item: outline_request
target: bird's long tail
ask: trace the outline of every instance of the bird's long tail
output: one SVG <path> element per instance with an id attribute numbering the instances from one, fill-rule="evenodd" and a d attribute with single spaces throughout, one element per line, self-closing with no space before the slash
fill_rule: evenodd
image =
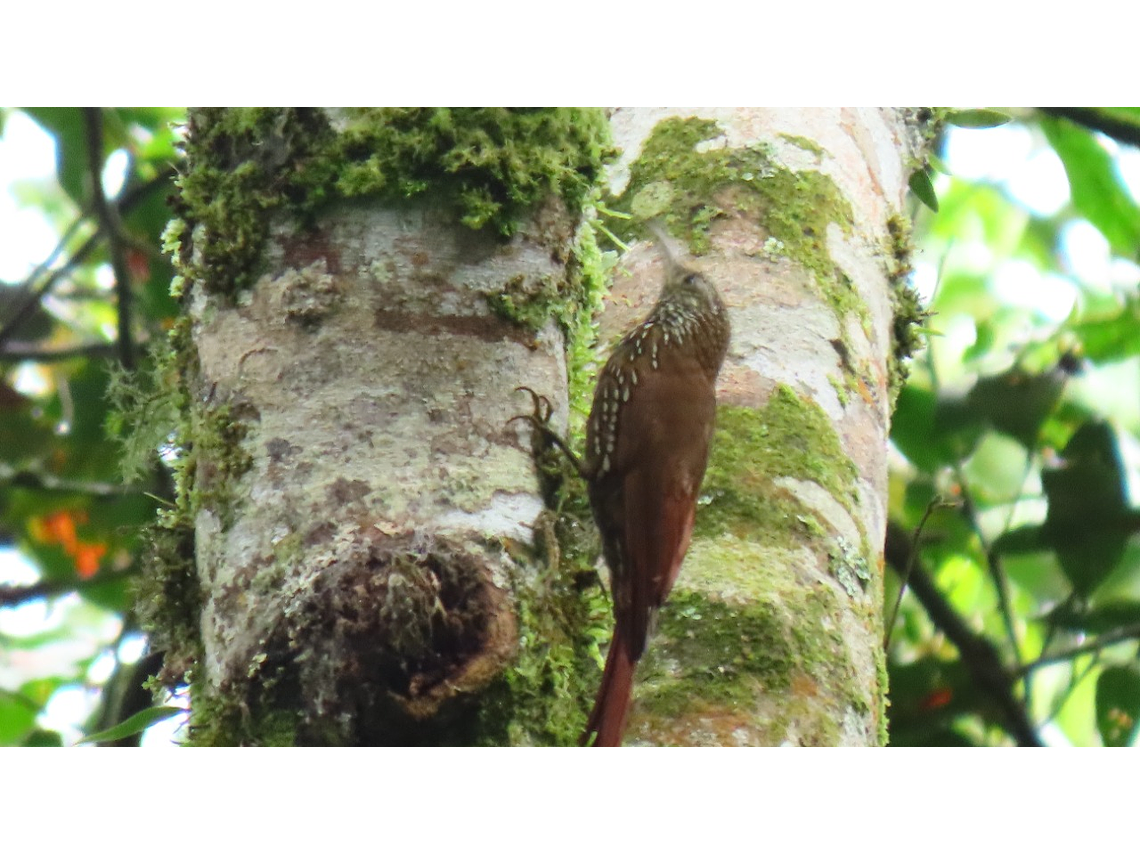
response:
<path id="1" fill-rule="evenodd" d="M 620 624 L 615 630 L 607 658 L 600 687 L 584 733 L 579 744 L 600 747 L 617 747 L 621 744 L 631 700 L 632 684 L 636 663 L 630 653 L 630 647 Z"/>

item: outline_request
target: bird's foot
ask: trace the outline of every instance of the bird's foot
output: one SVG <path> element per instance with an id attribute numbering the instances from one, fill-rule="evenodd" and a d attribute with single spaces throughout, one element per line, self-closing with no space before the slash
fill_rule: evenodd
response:
<path id="1" fill-rule="evenodd" d="M 525 391 L 532 397 L 533 409 L 532 413 L 517 415 L 508 420 L 508 424 L 516 420 L 526 421 L 545 441 L 544 447 L 535 442 L 536 455 L 548 446 L 555 446 L 566 456 L 579 474 L 585 477 L 581 461 L 571 450 L 566 440 L 550 427 L 549 423 L 553 413 L 553 407 L 549 399 L 528 387 L 520 386 L 514 391 Z"/>

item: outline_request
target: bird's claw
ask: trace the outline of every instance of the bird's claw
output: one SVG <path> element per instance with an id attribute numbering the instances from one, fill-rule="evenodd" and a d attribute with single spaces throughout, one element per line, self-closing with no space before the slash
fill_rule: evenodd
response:
<path id="1" fill-rule="evenodd" d="M 517 415 L 508 420 L 508 424 L 516 420 L 524 420 L 529 422 L 535 427 L 543 431 L 549 431 L 548 425 L 553 413 L 553 407 L 549 399 L 526 386 L 518 386 L 514 391 L 526 391 L 532 398 L 534 410 L 531 414 Z"/>
<path id="2" fill-rule="evenodd" d="M 524 391 L 531 395 L 534 409 L 532 413 L 517 415 L 508 420 L 508 424 L 516 420 L 527 421 L 544 440 L 547 444 L 557 447 L 567 458 L 582 477 L 586 477 L 582 463 L 562 437 L 550 427 L 549 423 L 553 414 L 553 407 L 549 399 L 528 387 L 520 386 L 514 391 Z"/>

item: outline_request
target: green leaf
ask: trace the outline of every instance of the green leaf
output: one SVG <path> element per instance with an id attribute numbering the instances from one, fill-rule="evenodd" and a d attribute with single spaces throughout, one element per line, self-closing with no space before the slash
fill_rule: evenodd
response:
<path id="1" fill-rule="evenodd" d="M 1140 672 L 1135 665 L 1106 667 L 1101 673 L 1096 686 L 1096 714 L 1097 726 L 1105 747 L 1120 747 L 1130 745 L 1137 731 L 1137 726 L 1140 721 Z"/>
<path id="2" fill-rule="evenodd" d="M 1140 244 L 1140 207 L 1129 193 L 1118 176 L 1112 156 L 1100 145 L 1092 134 L 1070 122 L 1043 117 L 1040 124 L 1050 143 L 1062 161 L 1068 177 L 1073 205 L 1079 213 L 1105 235 L 1115 254 L 1130 259 L 1135 258 Z"/>
<path id="3" fill-rule="evenodd" d="M 33 728 L 38 709 L 29 700 L 16 693 L 0 689 L 0 746 L 9 746 L 22 743 L 28 732 Z"/>
<path id="4" fill-rule="evenodd" d="M 1037 552 L 1048 548 L 1042 543 L 1041 526 L 1031 525 L 1025 525 L 1004 532 L 995 539 L 991 547 L 993 554 L 1002 556 L 1015 555 Z"/>
<path id="5" fill-rule="evenodd" d="M 172 706 L 160 706 L 146 709 L 133 715 L 120 724 L 94 734 L 89 735 L 80 741 L 80 743 L 116 741 L 142 732 L 150 726 L 184 712 L 184 708 Z"/>
<path id="6" fill-rule="evenodd" d="M 1129 297 L 1125 305 L 1114 315 L 1080 321 L 1070 328 L 1081 342 L 1083 355 L 1094 362 L 1101 363 L 1123 360 L 1140 354 L 1140 299 Z"/>
<path id="7" fill-rule="evenodd" d="M 129 580 L 125 578 L 119 577 L 77 587 L 78 594 L 86 600 L 109 611 L 123 613 L 129 608 L 132 601 L 132 593 Z"/>
<path id="8" fill-rule="evenodd" d="M 1140 622 L 1140 601 L 1119 601 L 1088 609 L 1082 604 L 1069 601 L 1065 601 L 1046 616 L 1046 621 L 1053 626 L 1090 633 L 1110 632 L 1121 627 Z"/>
<path id="9" fill-rule="evenodd" d="M 1128 507 L 1126 475 L 1114 430 L 1106 421 L 1089 420 L 1078 429 L 1063 450 L 1063 465 L 1041 472 L 1042 485 L 1049 503 L 1046 518 L 1041 528 L 1042 541 L 1055 550 L 1064 571 L 1078 595 L 1088 596 L 1104 581 L 1120 561 L 1129 537 L 1140 527 L 1140 517 Z"/>
<path id="10" fill-rule="evenodd" d="M 51 427 L 42 416 L 38 414 L 32 400 L 21 395 L 4 381 L 0 381 L 0 461 L 11 465 L 13 469 L 21 469 L 41 455 L 43 446 L 54 437 Z"/>
<path id="11" fill-rule="evenodd" d="M 1000 126 L 1012 121 L 1012 117 L 1000 111 L 989 109 L 966 109 L 949 112 L 946 117 L 947 123 L 960 127 L 970 129 L 982 129 Z"/>
<path id="12" fill-rule="evenodd" d="M 81 110 L 77 108 L 26 108 L 26 112 L 39 124 L 55 137 L 57 148 L 57 174 L 60 185 L 80 207 L 84 207 L 89 195 L 87 182 L 90 170 L 86 147 L 86 128 Z"/>
<path id="13" fill-rule="evenodd" d="M 992 351 L 997 341 L 997 331 L 992 319 L 979 318 L 975 324 L 975 342 L 964 349 L 962 356 L 962 364 L 969 364 L 985 357 Z"/>
<path id="14" fill-rule="evenodd" d="M 46 730 L 37 728 L 31 731 L 21 744 L 25 747 L 62 747 L 63 743 L 61 735 L 55 731 Z"/>
<path id="15" fill-rule="evenodd" d="M 996 711 L 972 681 L 962 662 L 948 662 L 929 656 L 907 664 L 892 663 L 890 670 L 891 704 L 889 709 L 891 745 L 971 745 L 950 729 L 954 720 L 964 714 L 974 713 L 999 723 Z"/>
<path id="16" fill-rule="evenodd" d="M 1011 436 L 1027 448 L 1035 448 L 1042 423 L 1052 413 L 1070 376 L 1059 368 L 1037 374 L 1029 373 L 1016 366 L 999 375 L 980 378 L 967 396 L 968 404 L 997 430 Z"/>
<path id="17" fill-rule="evenodd" d="M 933 211 L 938 212 L 938 199 L 929 176 L 924 169 L 919 169 L 912 174 L 909 180 L 909 187 L 918 199 Z"/>
<path id="18" fill-rule="evenodd" d="M 938 156 L 931 154 L 927 154 L 927 161 L 931 168 L 942 174 L 948 175 L 952 175 L 952 173 L 947 165 Z"/>
<path id="19" fill-rule="evenodd" d="M 33 680 L 23 684 L 20 688 L 20 694 L 42 708 L 46 704 L 53 694 L 64 682 L 60 677 L 46 677 Z M 70 634 L 60 638 L 74 637 Z"/>
<path id="20" fill-rule="evenodd" d="M 963 399 L 939 399 L 930 391 L 912 384 L 903 387 L 899 395 L 891 428 L 891 438 L 902 453 L 922 471 L 932 472 L 966 458 L 977 445 L 985 426 Z"/>

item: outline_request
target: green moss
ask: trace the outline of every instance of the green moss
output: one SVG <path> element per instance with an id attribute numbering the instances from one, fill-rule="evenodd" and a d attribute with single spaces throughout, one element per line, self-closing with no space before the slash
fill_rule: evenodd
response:
<path id="1" fill-rule="evenodd" d="M 787 628 L 787 623 L 778 603 L 765 599 L 746 605 L 725 603 L 698 592 L 678 591 L 662 611 L 651 655 L 647 655 L 638 696 L 655 713 L 667 718 L 674 717 L 689 708 L 694 698 L 711 705 L 746 703 L 759 691 L 782 692 L 789 689 L 797 658 L 796 645 Z M 679 673 L 674 663 L 684 663 Z"/>
<path id="2" fill-rule="evenodd" d="M 887 224 L 891 242 L 887 254 L 887 266 L 890 279 L 892 308 L 891 350 L 888 356 L 889 390 L 892 408 L 909 374 L 909 359 L 923 347 L 929 312 L 924 309 L 917 294 L 911 286 L 910 277 L 913 270 L 911 262 L 912 241 L 911 224 L 903 214 L 897 213 L 888 218 Z"/>
<path id="3" fill-rule="evenodd" d="M 849 389 L 834 376 L 829 374 L 827 378 L 829 383 L 835 392 L 839 401 L 842 406 L 846 407 L 850 400 Z"/>
<path id="4" fill-rule="evenodd" d="M 912 241 L 912 226 L 905 214 L 899 212 L 891 215 L 887 221 L 889 244 L 885 252 L 886 265 L 891 284 L 893 319 L 891 331 L 891 351 L 888 356 L 888 387 L 892 409 L 909 373 L 908 360 L 923 347 L 929 313 L 921 305 L 918 296 L 910 285 Z M 950 110 L 945 108 L 914 108 L 906 114 L 907 125 L 915 132 L 913 148 L 917 153 L 912 155 L 904 165 L 905 174 L 928 169 L 928 153 L 935 145 L 944 128 Z"/>
<path id="5" fill-rule="evenodd" d="M 290 747 L 298 745 L 299 711 L 268 707 L 255 711 L 234 702 L 224 700 L 213 694 L 196 692 L 193 697 L 189 734 L 186 744 L 197 747 L 238 746 Z"/>
<path id="6" fill-rule="evenodd" d="M 191 112 L 184 147 L 186 167 L 178 182 L 180 192 L 173 203 L 183 226 L 167 233 L 167 246 L 176 250 L 177 271 L 184 280 L 200 282 L 208 291 L 232 295 L 251 285 L 257 275 L 271 213 L 289 207 L 308 212 L 325 197 L 333 177 L 327 152 L 335 138 L 323 115 L 310 109 L 204 109 Z"/>
<path id="7" fill-rule="evenodd" d="M 623 240 L 638 236 L 643 221 L 658 219 L 664 221 L 672 233 L 685 236 L 694 255 L 708 251 L 710 225 L 719 218 L 738 211 L 754 218 L 770 235 L 766 251 L 785 255 L 810 272 L 820 295 L 836 313 L 842 330 L 846 313 L 855 312 L 865 326 L 869 321 L 866 309 L 850 281 L 834 263 L 827 250 L 827 228 L 833 223 L 848 235 L 852 232 L 853 211 L 832 180 L 818 171 L 793 172 L 775 161 L 770 145 L 759 143 L 734 150 L 714 142 L 724 135 L 719 125 L 713 120 L 670 118 L 659 123 L 646 141 L 639 157 L 631 167 L 629 183 L 620 197 L 610 203 L 614 208 L 632 211 L 634 219 L 614 229 Z"/>
<path id="8" fill-rule="evenodd" d="M 565 592 L 552 601 L 547 594 L 519 597 L 520 642 L 518 659 L 502 678 L 506 692 L 502 712 L 509 712 L 512 722 L 508 732 L 507 744 L 575 745 L 582 732 L 589 706 L 601 674 L 597 646 L 608 637 L 609 603 L 595 585 L 585 597 L 579 592 Z M 481 707 L 481 714 L 485 719 L 499 715 L 493 703 Z"/>
<path id="9" fill-rule="evenodd" d="M 273 541 L 273 560 L 271 566 L 283 568 L 298 565 L 305 555 L 305 546 L 303 533 L 299 531 L 293 531 L 280 538 Z"/>
<path id="10" fill-rule="evenodd" d="M 551 195 L 561 197 L 573 213 L 581 210 L 594 186 L 604 159 L 609 156 L 607 120 L 600 110 L 560 108 L 522 109 L 490 108 L 441 109 L 391 108 L 349 111 L 347 126 L 340 135 L 337 159 L 343 163 L 335 182 L 340 196 L 378 195 L 393 200 L 410 198 L 433 189 L 458 208 L 462 221 L 473 229 L 490 225 L 505 236 L 513 233 L 521 217 L 536 204 Z"/>
<path id="11" fill-rule="evenodd" d="M 462 222 L 472 228 L 491 227 L 507 237 L 537 204 L 550 197 L 559 197 L 573 216 L 590 208 L 603 164 L 613 155 L 607 121 L 600 110 L 558 108 L 519 110 L 489 108 L 446 110 L 413 109 L 353 111 L 339 141 L 337 157 L 344 165 L 336 184 L 342 196 L 377 195 L 392 203 L 430 191 L 446 205 L 455 209 Z M 486 298 L 496 313 L 536 332 L 554 317 L 570 339 L 576 338 L 598 304 L 604 282 L 598 277 L 592 229 L 588 226 L 580 230 L 567 275 L 533 279 L 520 276 Z M 568 348 L 572 356 L 577 345 L 571 341 Z M 556 245 L 560 238 L 550 235 L 550 243 Z"/>
<path id="12" fill-rule="evenodd" d="M 164 651 L 164 664 L 157 682 L 161 688 L 171 688 L 187 682 L 202 654 L 200 631 L 202 593 L 195 567 L 195 547 L 194 530 L 185 517 L 176 510 L 160 511 L 158 519 L 144 531 L 141 558 L 143 570 L 134 584 L 135 608 L 141 627 L 147 631 L 151 648 Z"/>
<path id="13" fill-rule="evenodd" d="M 224 529 L 231 524 L 233 511 L 233 485 L 252 465 L 252 458 L 241 443 L 248 433 L 248 427 L 237 418 L 231 405 L 224 404 L 214 407 L 194 410 L 192 415 L 189 448 L 194 474 L 194 488 L 191 494 L 191 511 L 195 514 L 202 509 L 207 509 L 218 515 Z"/>
<path id="14" fill-rule="evenodd" d="M 779 138 L 806 151 L 821 157 L 825 154 L 825 150 L 813 140 L 802 136 L 783 133 L 779 133 Z"/>
<path id="15" fill-rule="evenodd" d="M 845 507 L 852 510 L 857 499 L 857 468 L 843 452 L 829 418 L 818 406 L 802 398 L 786 386 L 778 386 L 762 410 L 723 406 L 718 409 L 718 420 L 703 492 L 712 499 L 697 514 L 695 537 L 713 537 L 726 532 L 744 538 L 759 538 L 763 544 L 786 545 L 790 539 L 803 541 L 820 532 L 821 521 L 786 490 L 775 485 L 776 479 L 791 478 L 816 482 Z"/>
<path id="16" fill-rule="evenodd" d="M 545 554 L 537 556 L 524 546 L 514 584 L 519 641 L 516 661 L 484 692 L 476 711 L 475 740 L 478 744 L 547 745 L 576 745 L 584 726 L 590 701 L 597 687 L 603 661 L 598 647 L 608 639 L 612 626 L 609 604 L 598 583 L 590 556 L 596 553 L 596 539 L 582 531 L 578 514 L 564 512 L 561 516 L 551 511 L 541 515 L 536 526 L 536 547 Z M 541 569 L 537 577 L 532 576 L 536 564 Z"/>
<path id="17" fill-rule="evenodd" d="M 227 406 L 191 408 L 189 391 L 197 376 L 198 365 L 190 336 L 190 320 L 185 316 L 179 318 L 150 370 L 140 374 L 116 396 L 119 408 L 112 424 L 145 425 L 142 432 L 153 441 L 160 438 L 172 448 L 167 464 L 173 477 L 174 500 L 143 533 L 148 546 L 143 551 L 144 570 L 137 584 L 136 601 L 141 623 L 150 635 L 153 647 L 165 651 L 165 663 L 159 683 L 168 689 L 188 681 L 201 659 L 200 620 L 202 593 L 195 562 L 195 519 L 198 511 L 206 506 L 218 514 L 225 526 L 231 519 L 232 485 L 253 463 L 242 444 L 246 429 Z M 157 441 L 151 448 L 151 464 Z"/>
<path id="18" fill-rule="evenodd" d="M 157 343 L 147 363 L 131 377 L 117 377 L 110 390 L 112 409 L 107 426 L 110 435 L 120 440 L 124 447 L 123 464 L 125 478 L 153 470 L 158 463 L 157 451 L 161 445 L 172 449 L 167 462 L 173 477 L 174 498 L 142 532 L 144 546 L 140 553 L 143 570 L 135 583 L 135 607 L 142 627 L 147 631 L 153 648 L 165 651 L 165 664 L 156 684 L 167 689 L 186 682 L 201 656 L 200 621 L 202 595 L 195 567 L 195 539 L 192 503 L 194 468 L 189 459 L 184 421 L 188 410 L 188 398 L 182 378 L 188 362 L 189 320 L 183 317 L 176 322 L 165 343 Z"/>
<path id="19" fill-rule="evenodd" d="M 335 132 L 322 110 L 241 108 L 193 110 L 185 146 L 187 164 L 176 209 L 182 225 L 168 232 L 167 245 L 181 261 L 183 279 L 198 281 L 209 291 L 231 295 L 250 286 L 258 274 L 270 217 L 281 211 L 306 221 L 326 201 L 370 196 L 390 205 L 430 195 L 472 229 L 488 227 L 508 237 L 537 202 L 558 196 L 573 214 L 583 209 L 606 158 L 611 155 L 604 113 L 590 109 L 420 108 L 348 109 L 339 119 L 342 126 Z"/>
<path id="20" fill-rule="evenodd" d="M 609 278 L 617 260 L 617 255 L 614 251 L 603 252 L 597 241 L 598 221 L 596 215 L 591 213 L 579 228 L 574 247 L 574 262 L 571 269 L 574 297 L 557 316 L 566 334 L 566 357 L 569 382 L 570 437 L 583 436 L 592 401 L 597 359 L 597 318 L 603 307 L 603 297 L 607 293 Z"/>
<path id="21" fill-rule="evenodd" d="M 936 147 L 939 139 L 946 128 L 948 119 L 953 110 L 949 108 L 916 107 L 905 110 L 904 118 L 907 124 L 916 134 L 920 154 L 909 162 L 909 169 L 924 168 L 928 163 L 927 153 Z"/>
<path id="22" fill-rule="evenodd" d="M 880 645 L 876 645 L 874 651 L 878 688 L 877 695 L 879 703 L 876 712 L 877 733 L 879 746 L 886 746 L 889 742 L 889 672 L 886 652 Z"/>
<path id="23" fill-rule="evenodd" d="M 705 725 L 726 732 L 717 734 L 717 742 L 731 745 L 731 732 L 737 722 L 755 727 L 757 706 L 765 695 L 780 695 L 779 717 L 765 723 L 764 743 L 781 744 L 794 722 L 798 731 L 812 734 L 816 744 L 833 745 L 839 741 L 839 728 L 829 712 L 822 712 L 815 695 L 824 692 L 836 706 L 860 709 L 866 706 L 853 666 L 845 659 L 843 640 L 837 628 L 841 606 L 830 588 L 781 586 L 750 602 L 725 601 L 711 592 L 686 590 L 676 592 L 660 615 L 659 632 L 642 665 L 637 696 L 638 714 L 654 733 L 667 733 L 671 722 L 684 722 L 689 714 L 697 714 Z"/>
<path id="24" fill-rule="evenodd" d="M 152 476 L 158 460 L 158 449 L 167 444 L 177 425 L 180 410 L 179 395 L 175 390 L 176 378 L 172 371 L 172 354 L 158 346 L 159 356 L 149 351 L 135 371 L 129 373 L 118 365 L 111 365 L 107 395 L 110 406 L 105 426 L 108 436 L 117 441 L 120 447 L 119 463 L 125 483 Z"/>

